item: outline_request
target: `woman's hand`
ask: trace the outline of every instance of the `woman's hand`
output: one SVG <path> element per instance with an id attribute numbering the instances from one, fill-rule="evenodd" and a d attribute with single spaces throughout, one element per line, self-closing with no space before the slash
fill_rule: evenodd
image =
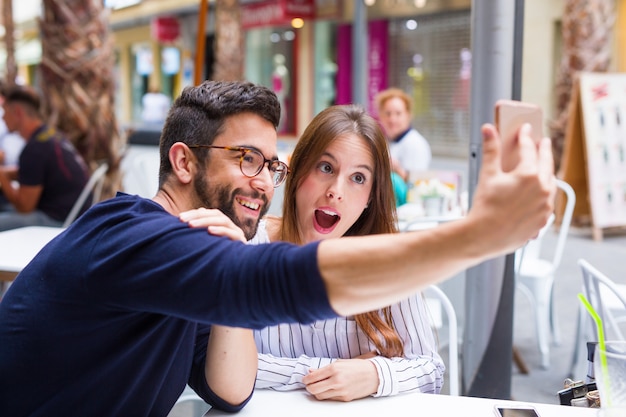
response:
<path id="1" fill-rule="evenodd" d="M 366 359 L 355 358 L 351 359 L 340 359 L 324 367 L 310 371 L 308 375 L 304 376 L 302 380 L 306 387 L 306 390 L 319 400 L 325 400 L 350 401 L 369 396 L 377 392 L 379 383 L 377 370 L 374 364 Z M 363 358 L 370 357 L 374 355 L 365 354 Z"/>
<path id="2" fill-rule="evenodd" d="M 229 238 L 232 240 L 239 240 L 246 243 L 247 241 L 243 232 L 238 226 L 233 223 L 231 219 L 218 209 L 212 209 L 201 208 L 197 209 L 191 210 L 178 214 L 181 221 L 188 223 L 191 227 L 200 228 L 206 228 L 210 234 L 218 236 L 224 236 Z"/>

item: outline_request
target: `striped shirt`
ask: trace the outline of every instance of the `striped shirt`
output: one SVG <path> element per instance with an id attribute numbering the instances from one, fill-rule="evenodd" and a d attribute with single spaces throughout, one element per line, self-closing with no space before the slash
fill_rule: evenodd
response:
<path id="1" fill-rule="evenodd" d="M 284 391 L 305 388 L 302 379 L 310 370 L 323 367 L 338 359 L 349 359 L 375 350 L 375 347 L 351 317 L 339 317 L 334 319 L 319 321 L 309 324 L 282 324 L 255 331 L 254 336 L 258 351 L 258 368 L 256 387 Z M 444 364 L 438 353 L 434 335 L 430 323 L 429 314 L 422 295 L 419 293 L 391 307 L 393 323 L 404 344 L 404 357 L 387 358 L 382 356 L 377 356 L 369 360 L 374 364 L 378 374 L 379 384 L 375 397 L 411 392 L 440 393 L 443 384 Z M 249 243 L 254 244 L 270 242 L 262 220 L 257 234 Z"/>

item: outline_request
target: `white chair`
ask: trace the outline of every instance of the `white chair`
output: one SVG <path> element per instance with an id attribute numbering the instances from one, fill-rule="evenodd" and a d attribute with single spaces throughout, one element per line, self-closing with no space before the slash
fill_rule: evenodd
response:
<path id="1" fill-rule="evenodd" d="M 458 338 L 457 317 L 453 306 L 446 294 L 438 286 L 432 285 L 424 289 L 424 295 L 429 309 L 433 317 L 433 325 L 437 328 L 443 328 L 443 322 L 438 307 L 441 306 L 446 313 L 448 323 L 448 362 L 445 366 L 449 376 L 450 395 L 455 396 L 459 396 L 459 367 L 458 344 Z"/>
<path id="2" fill-rule="evenodd" d="M 626 285 L 621 284 L 617 284 L 598 270 L 587 261 L 583 259 L 579 259 L 578 263 L 582 270 L 583 284 L 583 293 L 591 305 L 598 314 L 602 320 L 603 331 L 606 340 L 625 340 L 624 334 L 620 328 L 620 323 L 626 322 Z M 595 321 L 590 318 L 586 310 L 581 306 L 582 315 L 580 315 L 579 326 L 577 330 L 577 348 L 589 341 L 593 341 L 597 340 L 598 330 Z M 587 323 L 591 324 L 589 327 Z"/>
<path id="3" fill-rule="evenodd" d="M 583 281 L 582 291 L 589 302 L 602 319 L 603 331 L 607 340 L 626 340 L 619 324 L 626 323 L 626 284 L 617 284 L 584 259 L 579 259 L 578 263 L 581 268 Z M 574 351 L 568 377 L 580 379 L 579 364 L 583 362 L 586 352 L 585 343 L 597 340 L 598 330 L 595 323 L 591 318 L 583 305 L 579 303 L 579 309 Z"/>
<path id="4" fill-rule="evenodd" d="M 550 219 L 537 238 L 529 242 L 516 252 L 516 270 L 517 288 L 527 296 L 534 308 L 537 337 L 541 358 L 541 366 L 545 369 L 549 368 L 550 362 L 550 338 L 557 344 L 561 341 L 558 325 L 553 293 L 555 274 L 560 264 L 570 226 L 576 199 L 574 191 L 570 185 L 561 180 L 557 180 L 557 187 L 565 193 L 566 201 L 557 241 L 553 255 L 550 259 L 542 258 L 540 249 L 543 238 L 548 229 L 552 227 L 554 220 L 554 214 Z"/>
<path id="5" fill-rule="evenodd" d="M 62 227 L 68 227 L 77 217 L 90 195 L 92 195 L 92 204 L 94 204 L 100 200 L 102 190 L 106 174 L 108 170 L 108 163 L 103 163 L 92 173 L 89 179 L 73 206 L 65 220 Z"/>

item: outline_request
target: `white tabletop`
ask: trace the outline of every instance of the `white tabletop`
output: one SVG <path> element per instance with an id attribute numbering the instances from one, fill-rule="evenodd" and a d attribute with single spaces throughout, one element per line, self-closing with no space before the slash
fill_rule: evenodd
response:
<path id="1" fill-rule="evenodd" d="M 10 279 L 12 274 L 14 276 L 24 268 L 45 245 L 65 229 L 58 227 L 53 227 L 31 226 L 0 232 L 0 276 Z"/>
<path id="2" fill-rule="evenodd" d="M 241 417 L 258 416 L 287 417 L 337 417 L 356 416 L 361 417 L 410 416 L 457 417 L 495 417 L 494 406 L 499 405 L 513 406 L 518 405 L 530 405 L 536 409 L 540 417 L 595 417 L 598 409 L 594 409 L 545 404 L 519 402 L 458 396 L 426 394 L 406 394 L 389 397 L 375 398 L 370 397 L 350 402 L 318 401 L 303 390 L 284 392 L 279 392 L 268 390 L 256 390 L 251 400 L 237 416 Z M 206 417 L 223 416 L 233 416 L 218 410 L 212 409 L 205 414 Z"/>
<path id="3" fill-rule="evenodd" d="M 424 230 L 433 228 L 442 223 L 457 220 L 463 217 L 459 209 L 448 211 L 435 216 L 425 214 L 422 205 L 418 203 L 407 203 L 398 207 L 397 206 L 398 226 L 399 230 L 404 232 L 409 231 Z"/>

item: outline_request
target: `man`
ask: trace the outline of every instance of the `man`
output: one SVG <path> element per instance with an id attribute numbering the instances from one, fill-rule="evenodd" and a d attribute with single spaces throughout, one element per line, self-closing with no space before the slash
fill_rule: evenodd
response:
<path id="1" fill-rule="evenodd" d="M 494 256 L 510 252 L 535 235 L 551 213 L 555 188 L 549 139 L 536 147 L 525 126 L 519 136 L 521 163 L 514 171 L 502 173 L 497 132 L 491 127 L 484 127 L 483 169 L 471 212 L 463 219 L 429 231 L 328 240 L 299 247 L 281 242 L 263 245 L 249 245 L 209 234 L 178 214 L 198 207 L 218 207 L 251 238 L 273 195 L 273 188 L 283 182 L 287 167 L 276 158 L 276 131 L 281 110 L 276 97 L 269 89 L 245 82 L 205 82 L 199 86 L 186 88 L 172 106 L 161 136 L 159 190 L 153 200 L 121 194 L 92 208 L 41 251 L 12 284 L 0 306 L 0 415 L 58 415 L 71 409 L 74 415 L 103 415 L 166 416 L 187 383 L 211 405 L 234 412 L 243 406 L 251 394 L 257 369 L 254 342 L 235 344 L 247 330 L 220 326 L 258 328 L 281 322 L 304 322 L 373 310 L 409 296 L 413 292 Z"/>
<path id="2" fill-rule="evenodd" d="M 9 132 L 3 118 L 4 112 L 2 106 L 4 102 L 4 98 L 7 87 L 4 81 L 0 80 L 0 165 L 9 166 L 17 166 L 18 164 L 19 156 L 26 142 L 17 134 Z"/>
<path id="3" fill-rule="evenodd" d="M 2 106 L 4 102 L 4 98 L 7 87 L 4 81 L 0 80 L 0 166 L 16 168 L 19 162 L 19 156 L 26 142 L 22 137 L 17 134 L 9 132 L 3 118 L 4 112 Z M 11 210 L 11 205 L 6 199 L 2 193 L 2 189 L 0 187 L 0 211 Z"/>
<path id="4" fill-rule="evenodd" d="M 20 155 L 18 167 L 0 167 L 0 187 L 12 207 L 12 211 L 0 213 L 0 231 L 31 225 L 61 226 L 88 180 L 88 173 L 86 165 L 71 143 L 53 128 L 46 125 L 40 114 L 40 99 L 36 92 L 27 87 L 15 87 L 7 91 L 3 105 L 4 113 L 3 117 L 9 131 L 18 133 L 27 141 Z"/>

